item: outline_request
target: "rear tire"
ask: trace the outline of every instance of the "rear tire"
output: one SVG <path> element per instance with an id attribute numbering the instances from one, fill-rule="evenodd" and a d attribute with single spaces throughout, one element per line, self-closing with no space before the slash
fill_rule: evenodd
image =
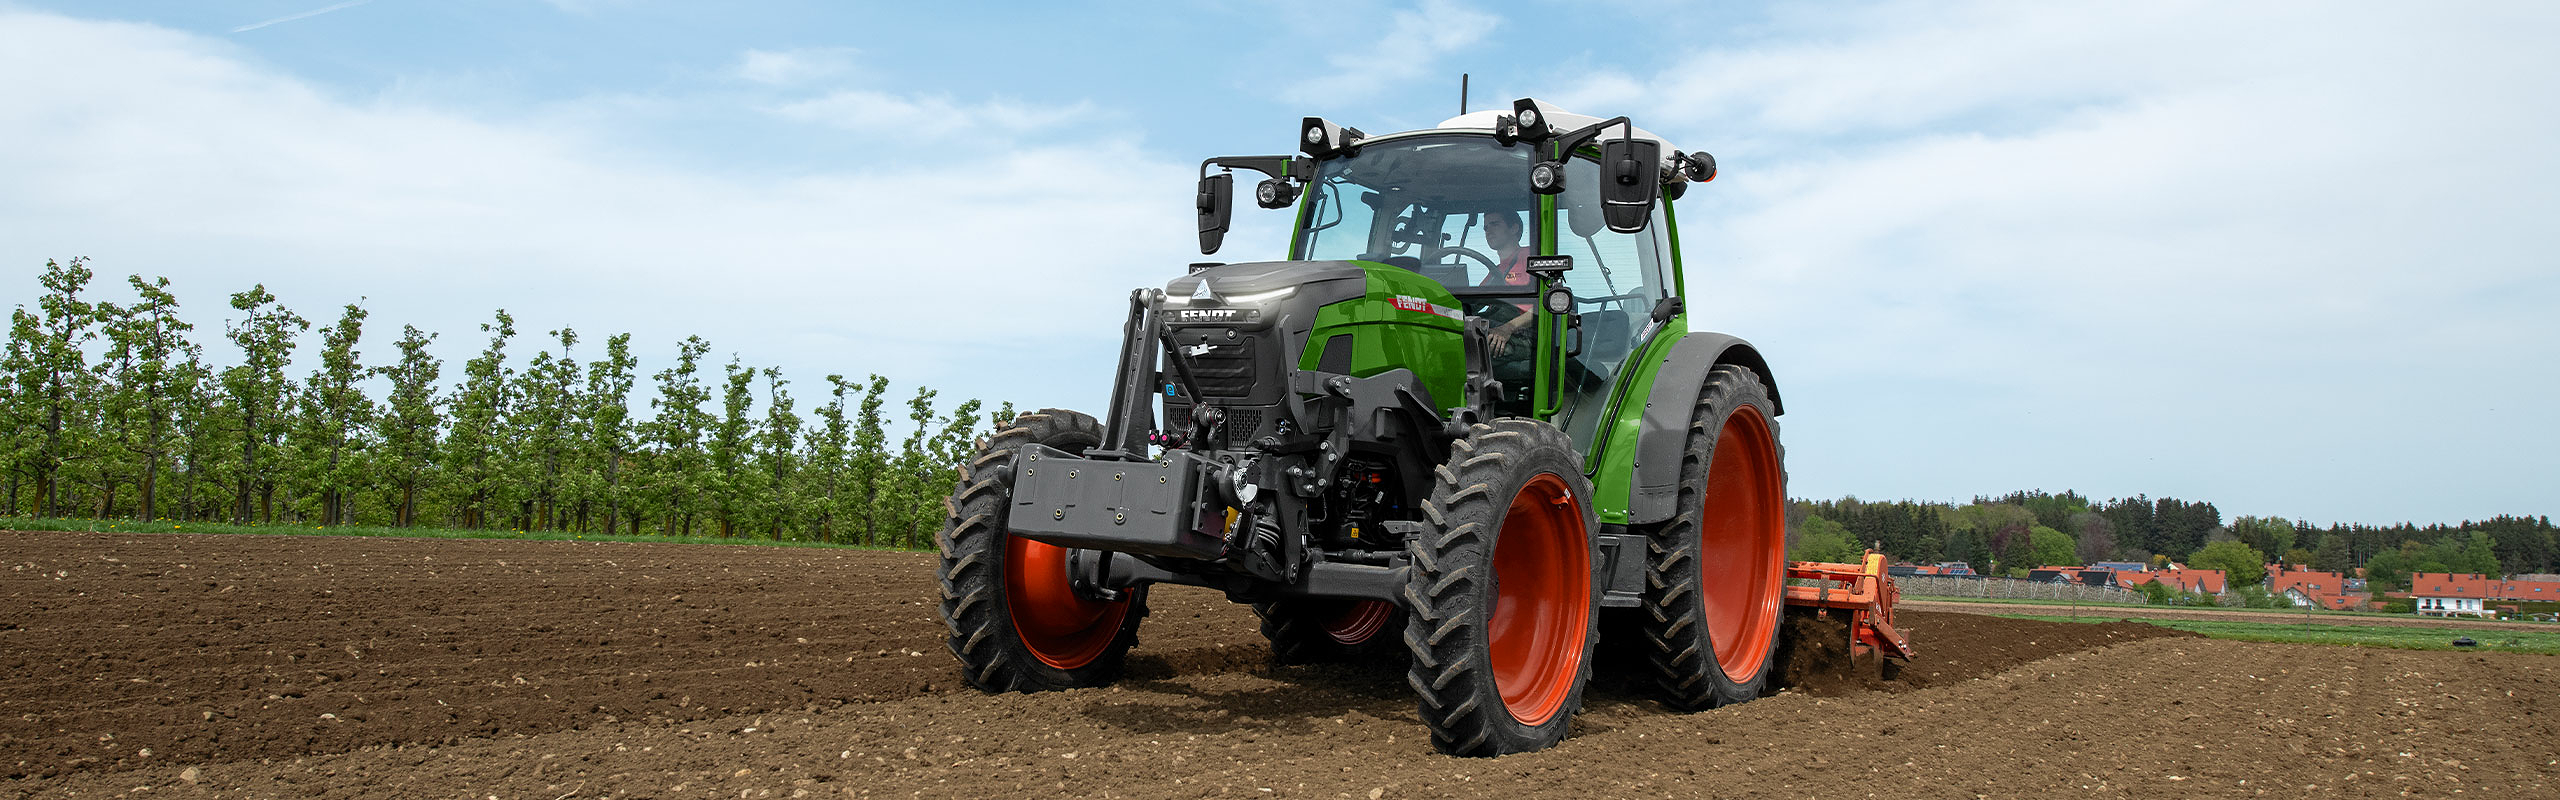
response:
<path id="1" fill-rule="evenodd" d="M 1475 425 L 1466 437 L 1453 443 L 1449 463 L 1435 469 L 1436 481 L 1423 507 L 1424 528 L 1408 545 L 1410 565 L 1404 595 L 1409 618 L 1402 634 L 1411 658 L 1408 674 L 1435 747 L 1452 755 L 1491 756 L 1544 749 L 1562 740 L 1581 705 L 1594 646 L 1602 581 L 1590 487 L 1567 435 L 1549 425 L 1521 418 Z"/>
<path id="2" fill-rule="evenodd" d="M 1710 370 L 1694 410 L 1681 465 L 1676 517 L 1647 530 L 1648 543 L 1644 635 L 1651 647 L 1646 649 L 1665 703 L 1686 711 L 1750 701 L 1765 691 L 1775 658 L 1784 583 L 1785 475 L 1772 402 L 1761 379 L 1747 368 L 1727 364 Z"/>
<path id="3" fill-rule="evenodd" d="M 964 680 L 987 692 L 1052 690 L 1106 685 L 1119 678 L 1127 650 L 1136 643 L 1135 630 L 1146 612 L 1143 588 L 1129 590 L 1121 601 L 1105 602 L 1079 597 L 1068 583 L 1065 561 L 1069 550 L 1007 534 L 1015 456 L 1024 445 L 1039 444 L 1078 454 L 1100 442 L 1101 428 L 1092 417 L 1070 411 L 1045 409 L 1016 417 L 1010 426 L 982 442 L 975 458 L 961 469 L 962 479 L 946 503 L 947 522 L 939 537 L 942 616 L 951 632 L 947 646 L 962 663 Z"/>
<path id="4" fill-rule="evenodd" d="M 1357 662 L 1385 657 L 1401 657 L 1403 652 L 1399 636 L 1405 624 L 1404 612 L 1391 602 L 1346 598 L 1307 597 L 1282 599 L 1253 604 L 1253 610 L 1261 620 L 1261 631 L 1270 644 L 1275 665 Z"/>

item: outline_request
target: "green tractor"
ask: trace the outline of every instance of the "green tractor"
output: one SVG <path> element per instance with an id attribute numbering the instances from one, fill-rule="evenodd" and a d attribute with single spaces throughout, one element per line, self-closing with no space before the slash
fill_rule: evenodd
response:
<path id="1" fill-rule="evenodd" d="M 1228 229 L 1236 169 L 1261 173 L 1252 195 L 1263 209 L 1296 208 L 1288 261 L 1192 264 L 1188 274 L 1132 295 L 1109 406 L 1099 418 L 1060 409 L 1024 414 L 981 444 L 950 499 L 940 546 L 941 609 L 968 683 L 991 692 L 1095 687 L 1117 678 L 1156 583 L 1209 587 L 1252 606 L 1279 662 L 1405 658 L 1424 724 L 1444 753 L 1498 756 L 1557 744 L 1581 705 L 1603 608 L 1637 616 L 1662 701 L 1684 710 L 1743 702 L 1763 693 L 1774 662 L 1782 608 L 1784 487 L 1777 388 L 1763 355 L 1738 337 L 1692 329 L 1670 201 L 1716 174 L 1711 156 L 1678 150 L 1621 117 L 1601 121 L 1523 98 L 1509 110 L 1466 113 L 1431 129 L 1376 136 L 1309 117 L 1299 155 L 1209 158 L 1197 191 L 1202 253 L 1215 253 Z"/>

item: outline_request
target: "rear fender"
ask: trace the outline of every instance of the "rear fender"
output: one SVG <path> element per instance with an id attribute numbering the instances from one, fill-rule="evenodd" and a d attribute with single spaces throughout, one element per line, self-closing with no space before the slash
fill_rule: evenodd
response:
<path id="1" fill-rule="evenodd" d="M 1665 521 L 1675 515 L 1680 465 L 1693 412 L 1708 373 L 1718 364 L 1736 364 L 1755 372 L 1766 386 L 1775 413 L 1784 414 L 1777 383 L 1764 357 L 1749 342 L 1725 333 L 1699 332 L 1686 335 L 1666 354 L 1651 385 L 1642 416 L 1632 471 L 1632 484 L 1627 511 L 1630 525 Z"/>

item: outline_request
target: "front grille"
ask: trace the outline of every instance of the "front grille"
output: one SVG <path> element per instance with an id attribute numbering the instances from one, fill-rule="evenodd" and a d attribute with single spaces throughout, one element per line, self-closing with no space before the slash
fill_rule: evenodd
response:
<path id="1" fill-rule="evenodd" d="M 1208 352 L 1191 356 L 1187 359 L 1200 394 L 1207 398 L 1242 398 L 1248 395 L 1256 381 L 1255 339 L 1216 342 Z"/>

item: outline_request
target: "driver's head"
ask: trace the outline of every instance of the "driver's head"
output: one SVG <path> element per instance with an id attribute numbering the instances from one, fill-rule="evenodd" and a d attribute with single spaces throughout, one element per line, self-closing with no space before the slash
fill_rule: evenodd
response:
<path id="1" fill-rule="evenodd" d="M 1523 225 L 1516 212 L 1490 212 L 1486 215 L 1485 230 L 1488 243 L 1498 247 L 1508 248 L 1519 246 Z"/>

